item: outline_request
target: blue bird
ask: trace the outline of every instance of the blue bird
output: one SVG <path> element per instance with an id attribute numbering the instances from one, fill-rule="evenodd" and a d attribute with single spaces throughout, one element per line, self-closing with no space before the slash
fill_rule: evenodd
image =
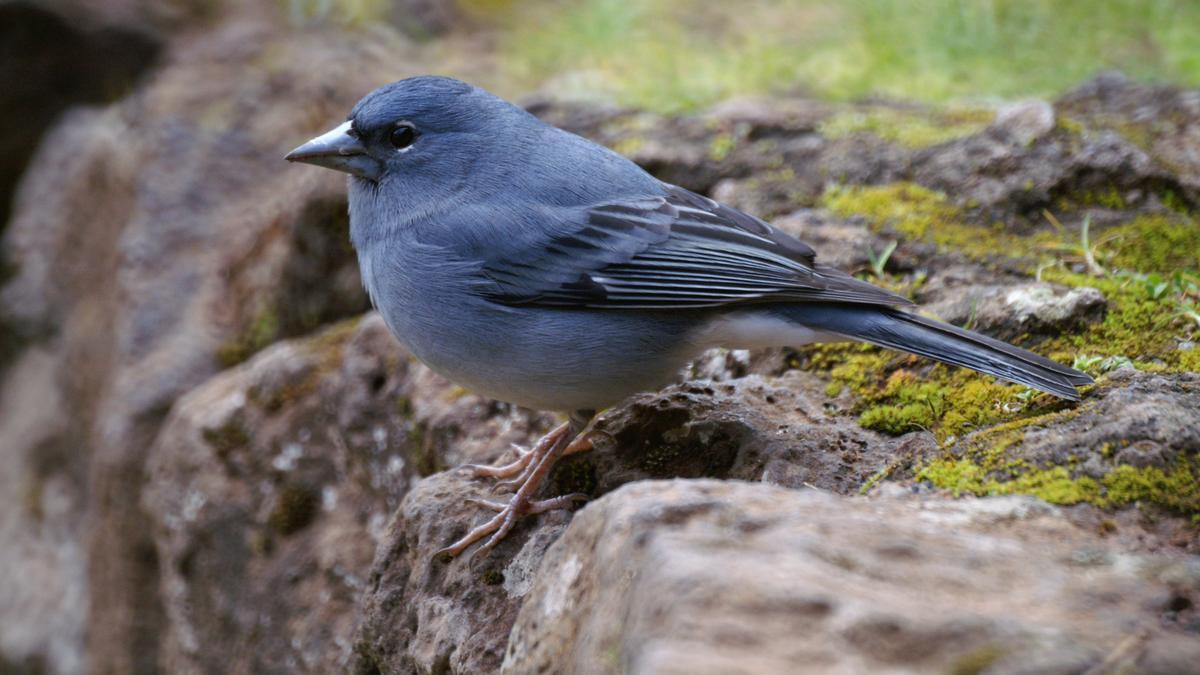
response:
<path id="1" fill-rule="evenodd" d="M 839 341 L 861 341 L 976 370 L 1067 399 L 1078 400 L 1077 386 L 1093 383 L 1086 374 L 1014 346 L 906 311 L 907 299 L 819 263 L 814 249 L 762 220 L 656 178 L 616 152 L 544 123 L 525 111 L 477 87 L 446 77 L 422 76 L 384 85 L 359 101 L 343 124 L 293 150 L 286 158 L 348 173 L 350 232 L 366 290 L 392 332 L 412 353 L 435 371 L 481 394 L 531 408 L 566 412 L 568 420 L 507 466 L 470 468 L 479 476 L 515 477 L 516 492 L 508 503 L 476 502 L 498 513 L 441 552 L 456 556 L 490 533 L 482 551 L 494 547 L 523 515 L 570 506 L 581 494 L 534 500 L 535 493 L 557 458 L 591 448 L 585 429 L 595 413 L 636 393 L 660 388 L 703 350 L 717 346 L 751 348 Z"/>

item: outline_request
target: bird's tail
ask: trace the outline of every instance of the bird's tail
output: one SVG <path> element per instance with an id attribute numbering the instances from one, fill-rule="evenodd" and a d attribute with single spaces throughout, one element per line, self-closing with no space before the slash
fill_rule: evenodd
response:
<path id="1" fill-rule="evenodd" d="M 1030 387 L 1068 400 L 1080 400 L 1076 386 L 1092 384 L 1094 380 L 1086 374 L 1031 352 L 980 334 L 894 308 L 865 305 L 791 305 L 782 309 L 791 319 L 811 329 L 918 355 L 949 364 L 967 368 Z"/>

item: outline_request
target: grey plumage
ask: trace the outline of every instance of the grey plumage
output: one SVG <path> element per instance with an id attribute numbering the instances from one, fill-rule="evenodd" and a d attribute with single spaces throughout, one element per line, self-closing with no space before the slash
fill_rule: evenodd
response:
<path id="1" fill-rule="evenodd" d="M 531 407 L 571 412 L 605 408 L 632 394 L 663 385 L 704 348 L 720 345 L 734 347 L 791 346 L 820 341 L 859 340 L 976 370 L 1065 398 L 1078 399 L 1076 387 L 1092 381 L 1084 374 L 1017 347 L 905 311 L 907 299 L 819 263 L 814 249 L 759 219 L 657 179 L 615 152 L 541 122 L 528 113 L 478 88 L 447 78 L 420 76 L 381 87 L 358 102 L 344 125 L 294 151 L 287 157 L 347 172 L 352 236 L 369 295 L 396 336 L 432 368 L 485 395 Z M 545 452 L 560 451 L 558 435 Z"/>

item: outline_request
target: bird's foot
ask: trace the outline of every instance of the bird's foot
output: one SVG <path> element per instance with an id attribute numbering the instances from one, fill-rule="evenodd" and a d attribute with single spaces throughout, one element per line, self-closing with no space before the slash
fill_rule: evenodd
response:
<path id="1" fill-rule="evenodd" d="M 435 555 L 445 554 L 454 557 L 459 555 L 473 544 L 491 533 L 491 536 L 479 550 L 479 555 L 484 555 L 498 544 L 512 529 L 522 516 L 542 513 L 548 511 L 568 508 L 578 501 L 586 501 L 588 496 L 580 492 L 542 500 L 528 500 L 516 495 L 507 503 L 503 503 L 469 497 L 468 502 L 497 512 L 496 516 L 473 529 L 453 544 L 437 551 Z"/>
<path id="2" fill-rule="evenodd" d="M 492 466 L 473 464 L 464 465 L 460 468 L 472 471 L 475 477 L 507 478 L 518 476 L 514 483 L 518 484 L 524 481 L 526 475 L 537 462 L 535 461 L 551 449 L 554 444 L 561 441 L 563 436 L 570 432 L 570 423 L 564 423 L 547 434 L 531 449 L 527 450 L 515 444 L 511 445 L 518 454 L 518 459 L 508 464 Z M 510 484 L 509 480 L 501 484 Z"/>
<path id="3" fill-rule="evenodd" d="M 458 556 L 473 544 L 490 534 L 489 538 L 480 549 L 480 554 L 485 554 L 497 545 L 512 529 L 522 516 L 566 508 L 578 501 L 586 500 L 587 496 L 580 493 L 570 494 L 543 500 L 533 500 L 532 497 L 545 479 L 555 462 L 562 456 L 590 449 L 592 443 L 585 437 L 573 438 L 570 425 L 565 424 L 550 433 L 520 460 L 526 462 L 521 471 L 519 487 L 511 499 L 506 503 L 497 502 L 469 497 L 468 502 L 497 512 L 494 517 L 473 529 L 453 544 L 438 551 L 434 555 Z M 510 465 L 497 469 L 507 469 Z"/>

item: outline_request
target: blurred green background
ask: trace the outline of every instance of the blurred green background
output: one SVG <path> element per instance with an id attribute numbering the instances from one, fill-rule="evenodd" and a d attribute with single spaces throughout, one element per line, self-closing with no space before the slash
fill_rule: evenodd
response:
<path id="1" fill-rule="evenodd" d="M 691 110 L 734 95 L 800 91 L 831 99 L 854 99 L 874 95 L 938 102 L 967 99 L 977 102 L 1028 96 L 1051 97 L 1100 70 L 1116 69 L 1138 79 L 1194 85 L 1200 83 L 1200 3 L 1193 0 L 830 0 L 761 0 L 728 4 L 695 0 L 582 0 L 575 2 L 544 0 L 464 0 L 458 7 L 484 34 L 494 88 L 509 92 L 526 91 L 552 83 L 557 94 L 611 100 L 667 113 Z M 334 20 L 362 28 L 372 26 L 391 6 L 382 0 L 292 0 L 289 13 L 298 20 Z M 447 44 L 447 63 L 452 74 L 465 67 L 477 73 L 478 63 L 463 63 L 462 45 Z"/>

